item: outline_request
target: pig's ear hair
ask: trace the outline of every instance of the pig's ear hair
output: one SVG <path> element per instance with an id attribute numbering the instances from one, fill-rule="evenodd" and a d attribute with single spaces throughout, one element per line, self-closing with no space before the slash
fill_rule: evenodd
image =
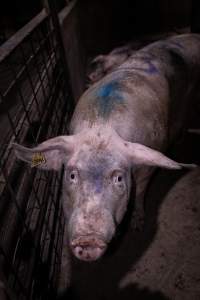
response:
<path id="1" fill-rule="evenodd" d="M 48 140 L 44 142 L 33 148 L 28 148 L 14 143 L 12 144 L 16 157 L 25 162 L 30 164 L 31 167 L 35 167 L 46 170 L 54 170 L 58 171 L 62 166 L 63 162 L 68 158 L 73 151 L 75 145 L 74 136 L 60 136 Z"/>
<path id="2" fill-rule="evenodd" d="M 136 143 L 125 142 L 124 145 L 125 148 L 129 158 L 134 165 L 152 166 L 164 168 L 169 169 L 175 169 L 190 168 L 194 168 L 197 166 L 194 164 L 185 164 L 174 161 L 166 156 L 160 152 L 152 149 L 143 145 Z"/>

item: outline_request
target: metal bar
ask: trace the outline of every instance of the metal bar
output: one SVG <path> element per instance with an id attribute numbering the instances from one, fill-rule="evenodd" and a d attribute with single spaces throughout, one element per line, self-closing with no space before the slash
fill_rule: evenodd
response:
<path id="1" fill-rule="evenodd" d="M 74 0 L 72 1 L 64 8 L 59 12 L 59 22 L 62 27 L 63 22 L 68 16 L 71 12 L 73 8 L 74 8 L 77 3 L 77 0 Z"/>
<path id="2" fill-rule="evenodd" d="M 52 19 L 55 29 L 57 37 L 58 42 L 59 44 L 59 48 L 61 56 L 61 60 L 63 65 L 65 76 L 66 79 L 69 84 L 68 85 L 68 89 L 70 97 L 71 110 L 71 114 L 74 109 L 75 105 L 75 103 L 71 87 L 71 82 L 68 68 L 66 60 L 64 47 L 61 33 L 59 21 L 58 16 L 58 12 L 55 0 L 48 0 L 48 4 L 49 6 Z"/>
<path id="3" fill-rule="evenodd" d="M 27 292 L 24 288 L 23 284 L 18 277 L 10 261 L 7 257 L 5 252 L 4 251 L 2 247 L 0 247 L 0 253 L 5 259 L 7 264 L 12 272 L 16 278 L 20 286 L 22 291 L 24 292 L 22 293 L 26 295 L 26 291 Z M 13 295 L 13 290 L 12 293 L 12 297 L 14 296 L 15 297 L 15 295 Z M 17 298 L 11 298 L 14 300 L 15 299 Z"/>
<path id="4" fill-rule="evenodd" d="M 43 9 L 40 13 L 27 24 L 15 34 L 7 41 L 1 46 L 0 47 L 0 63 L 9 55 L 10 55 L 13 50 L 39 25 L 48 15 L 45 9 Z"/>
<path id="5" fill-rule="evenodd" d="M 0 252 L 4 241 L 6 246 L 5 261 L 9 259 L 12 269 L 8 275 L 9 281 L 9 286 L 20 299 L 47 299 L 46 295 L 50 295 L 52 291 L 56 293 L 57 279 L 61 261 L 64 226 L 62 207 L 60 202 L 61 184 L 61 175 L 55 175 L 51 173 L 41 173 L 35 170 L 28 171 L 22 163 L 17 163 L 11 151 L 10 142 L 17 140 L 18 143 L 29 143 L 34 144 L 49 137 L 61 134 L 66 131 L 72 97 L 70 94 L 69 79 L 66 75 L 64 63 L 65 59 L 58 35 L 58 30 L 51 16 L 45 12 L 40 14 L 25 26 L 21 32 L 15 35 L 14 44 L 9 48 L 9 41 L 4 46 L 5 51 L 0 58 L 0 70 L 8 75 L 0 88 L 2 99 L 1 104 L 5 104 L 15 97 L 11 104 L 15 103 L 15 107 L 11 106 L 4 106 L 4 119 L 6 119 L 6 134 L 0 135 L 0 141 L 3 146 L 1 149 L 0 187 L 0 194 L 4 203 L 1 207 L 1 223 L 5 226 L 1 229 L 6 238 L 0 237 Z M 24 260 L 20 253 L 22 245 L 26 235 L 31 236 L 31 256 Z M 40 280 L 41 272 L 47 263 L 49 272 Z M 10 216 L 17 219 L 9 223 Z M 27 292 L 23 296 L 23 290 Z"/>
<path id="6" fill-rule="evenodd" d="M 33 84 L 32 79 L 28 70 L 28 62 L 26 60 L 24 50 L 22 44 L 20 44 L 20 47 L 24 63 L 27 76 L 29 82 L 33 93 L 33 97 L 35 101 L 37 108 L 40 119 L 41 119 L 41 112 L 39 106 L 39 105 L 36 94 L 35 89 Z"/>
<path id="7" fill-rule="evenodd" d="M 36 56 L 36 55 L 40 53 L 41 49 L 43 46 L 44 41 L 40 43 L 40 47 L 39 45 L 35 50 L 34 48 L 34 55 L 29 57 L 27 63 L 28 64 L 30 64 Z M 16 77 L 17 81 L 18 79 L 19 81 L 24 74 L 26 69 L 27 68 L 23 65 L 21 69 L 18 72 Z M 13 80 L 10 85 L 7 89 L 7 90 L 2 94 L 6 97 L 9 92 L 13 89 L 14 86 L 15 88 L 16 80 Z"/>

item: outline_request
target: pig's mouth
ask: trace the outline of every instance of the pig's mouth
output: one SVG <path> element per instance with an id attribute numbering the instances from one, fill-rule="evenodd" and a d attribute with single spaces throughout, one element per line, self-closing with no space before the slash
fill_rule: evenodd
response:
<path id="1" fill-rule="evenodd" d="M 79 259 L 85 261 L 94 261 L 96 260 L 103 255 L 107 247 L 107 245 L 103 240 L 98 237 L 94 236 L 82 236 L 72 240 L 70 244 L 73 254 Z"/>

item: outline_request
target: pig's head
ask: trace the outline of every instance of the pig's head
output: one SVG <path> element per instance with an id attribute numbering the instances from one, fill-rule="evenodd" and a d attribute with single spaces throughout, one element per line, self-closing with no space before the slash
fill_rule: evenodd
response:
<path id="1" fill-rule="evenodd" d="M 36 147 L 31 149 L 14 143 L 15 152 L 18 158 L 31 164 L 35 154 L 42 153 L 45 160 L 36 167 L 43 169 L 59 171 L 64 165 L 63 190 L 63 206 L 67 221 L 68 234 L 69 244 L 74 255 L 81 260 L 92 261 L 97 259 L 102 256 L 115 233 L 116 227 L 121 221 L 126 211 L 130 193 L 131 187 L 134 183 L 131 179 L 131 172 L 142 165 L 157 166 L 172 169 L 179 169 L 187 165 L 180 164 L 168 158 L 159 152 L 140 144 L 127 142 L 122 139 L 113 131 L 107 135 L 97 130 L 95 134 L 81 133 L 71 136 L 62 136 L 47 140 Z"/>

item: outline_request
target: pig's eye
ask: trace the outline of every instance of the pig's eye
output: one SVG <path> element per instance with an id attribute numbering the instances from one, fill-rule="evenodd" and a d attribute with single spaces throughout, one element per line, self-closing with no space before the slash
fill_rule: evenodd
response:
<path id="1" fill-rule="evenodd" d="M 115 174 L 113 177 L 114 184 L 120 185 L 122 182 L 123 184 L 124 178 L 123 174 L 119 173 L 121 174 Z"/>
<path id="2" fill-rule="evenodd" d="M 73 181 L 75 178 L 75 174 L 73 173 L 71 173 L 70 177 Z"/>
<path id="3" fill-rule="evenodd" d="M 75 183 L 78 181 L 78 172 L 75 170 L 74 170 L 70 172 L 69 176 L 70 182 Z"/>
<path id="4" fill-rule="evenodd" d="M 117 176 L 117 182 L 121 182 L 123 178 L 121 177 L 123 176 Z"/>
<path id="5" fill-rule="evenodd" d="M 117 172 L 114 172 L 113 177 L 113 187 L 117 193 L 124 193 L 126 186 L 125 177 L 123 173 L 119 171 L 115 171 Z"/>

